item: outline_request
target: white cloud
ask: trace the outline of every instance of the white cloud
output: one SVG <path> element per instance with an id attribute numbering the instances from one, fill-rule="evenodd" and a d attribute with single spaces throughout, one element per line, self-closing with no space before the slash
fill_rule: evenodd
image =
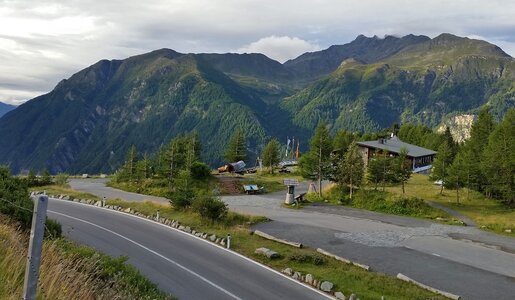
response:
<path id="1" fill-rule="evenodd" d="M 261 52 L 280 61 L 292 58 L 306 51 L 312 51 L 332 45 L 350 42 L 359 34 L 382 36 L 386 34 L 404 35 L 410 33 L 427 35 L 433 37 L 443 32 L 448 32 L 463 36 L 477 35 L 500 46 L 509 54 L 515 55 L 515 1 L 497 0 L 442 0 L 422 1 L 394 0 L 282 0 L 148 0 L 144 3 L 134 0 L 40 0 L 36 2 L 28 0 L 0 1 L 0 101 L 19 102 L 50 90 L 61 80 L 101 59 L 123 58 L 161 48 L 170 48 L 180 52 L 227 52 L 235 49 L 239 52 Z"/>
<path id="2" fill-rule="evenodd" d="M 319 45 L 311 43 L 296 37 L 280 36 L 273 35 L 268 37 L 262 38 L 255 42 L 253 42 L 236 50 L 237 53 L 261 53 L 282 63 L 289 59 L 292 59 L 306 52 L 312 52 L 322 49 Z"/>

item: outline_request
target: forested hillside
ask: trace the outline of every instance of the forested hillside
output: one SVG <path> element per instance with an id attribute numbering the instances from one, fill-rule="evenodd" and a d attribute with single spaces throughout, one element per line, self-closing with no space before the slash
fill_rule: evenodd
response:
<path id="1" fill-rule="evenodd" d="M 134 144 L 141 153 L 153 153 L 179 134 L 197 132 L 203 146 L 202 159 L 214 167 L 224 162 L 223 155 L 228 139 L 239 128 L 244 134 L 249 152 L 248 163 L 252 163 L 271 136 L 283 141 L 287 135 L 307 142 L 319 122 L 326 122 L 333 134 L 340 129 L 365 132 L 377 131 L 398 123 L 414 122 L 434 128 L 452 116 L 476 113 L 487 104 L 495 118 L 500 119 L 510 107 L 515 107 L 515 60 L 494 45 L 482 41 L 443 34 L 433 39 L 423 36 L 409 35 L 401 38 L 390 36 L 383 38 L 360 36 L 349 44 L 332 46 L 325 50 L 306 54 L 282 64 L 261 54 L 182 54 L 166 48 L 121 60 L 103 60 L 62 81 L 49 93 L 31 100 L 0 119 L 0 163 L 9 165 L 13 172 L 49 169 L 52 173 L 63 172 L 80 173 L 112 172 L 124 163 L 126 151 Z M 301 143 L 301 151 L 307 149 L 307 143 Z"/>

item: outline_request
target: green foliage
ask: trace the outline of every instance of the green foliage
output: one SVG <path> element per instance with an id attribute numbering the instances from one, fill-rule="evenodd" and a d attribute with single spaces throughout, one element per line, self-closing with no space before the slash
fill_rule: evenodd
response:
<path id="1" fill-rule="evenodd" d="M 60 223 L 55 220 L 51 219 L 46 219 L 45 226 L 45 237 L 48 239 L 56 239 L 61 238 L 62 234 L 62 228 Z"/>
<path id="2" fill-rule="evenodd" d="M 355 186 L 359 186 L 363 178 L 364 172 L 364 164 L 363 159 L 359 151 L 356 143 L 352 142 L 348 148 L 343 159 L 338 166 L 337 171 L 336 181 L 340 184 L 346 184 L 350 186 L 349 193 L 349 198 L 352 199 L 353 191 Z"/>
<path id="3" fill-rule="evenodd" d="M 515 108 L 511 108 L 508 112 L 501 123 L 497 126 L 489 136 L 488 143 L 484 149 L 481 162 L 481 169 L 489 185 L 488 190 L 490 193 L 499 198 L 511 206 L 515 205 Z"/>
<path id="4" fill-rule="evenodd" d="M 193 162 L 190 168 L 190 171 L 192 179 L 199 180 L 203 180 L 207 179 L 211 177 L 211 170 L 209 166 L 204 163 L 196 161 L 197 162 Z"/>
<path id="5" fill-rule="evenodd" d="M 353 207 L 382 212 L 390 214 L 412 216 L 416 217 L 435 218 L 440 216 L 439 211 L 431 207 L 421 199 L 417 198 L 405 198 L 407 197 L 397 198 L 391 197 L 388 193 L 384 192 L 368 190 L 359 190 L 351 203 Z"/>
<path id="6" fill-rule="evenodd" d="M 41 175 L 40 185 L 48 185 L 52 184 L 52 178 L 48 170 L 49 169 L 44 169 Z"/>
<path id="7" fill-rule="evenodd" d="M 224 159 L 228 162 L 234 162 L 243 161 L 247 158 L 247 154 L 246 139 L 243 132 L 238 128 L 231 137 L 227 145 L 226 150 L 224 154 Z"/>
<path id="8" fill-rule="evenodd" d="M 307 253 L 294 253 L 288 256 L 288 260 L 300 263 L 310 263 L 314 265 L 322 265 L 326 264 L 327 260 L 323 257 L 319 255 Z"/>
<path id="9" fill-rule="evenodd" d="M 61 186 L 66 186 L 68 183 L 69 175 L 64 173 L 60 173 L 55 176 L 55 184 Z"/>
<path id="10" fill-rule="evenodd" d="M 319 183 L 319 195 L 321 192 L 321 180 L 328 179 L 333 175 L 333 168 L 330 156 L 332 149 L 332 140 L 327 129 L 325 124 L 321 123 L 318 126 L 313 136 L 310 141 L 310 146 L 309 151 L 300 158 L 299 163 L 300 172 L 303 177 L 313 179 L 317 179 Z"/>
<path id="11" fill-rule="evenodd" d="M 411 176 L 412 174 L 412 169 L 411 162 L 407 157 L 408 152 L 406 148 L 402 148 L 398 156 L 395 160 L 394 164 L 395 166 L 394 171 L 394 175 L 396 179 L 396 181 L 401 183 L 403 195 L 405 194 L 405 185 Z"/>
<path id="12" fill-rule="evenodd" d="M 270 174 L 273 174 L 273 169 L 280 161 L 280 152 L 279 154 L 280 147 L 279 142 L 275 139 L 274 139 L 267 143 L 267 144 L 264 148 L 261 154 L 263 161 L 264 166 L 268 166 Z"/>
<path id="13" fill-rule="evenodd" d="M 217 221 L 221 221 L 226 218 L 228 211 L 227 205 L 220 199 L 209 192 L 202 191 L 197 194 L 194 200 L 192 206 L 193 211 L 197 212 L 201 218 L 213 222 Z"/>
<path id="14" fill-rule="evenodd" d="M 0 213 L 7 215 L 17 221 L 25 229 L 30 229 L 31 225 L 33 207 L 33 203 L 29 197 L 27 185 L 25 182 L 18 178 L 11 176 L 9 168 L 5 166 L 0 166 Z"/>
<path id="15" fill-rule="evenodd" d="M 173 181 L 173 186 L 174 186 L 173 190 L 169 193 L 168 197 L 172 206 L 176 209 L 185 209 L 191 206 L 195 196 L 195 192 L 191 186 L 191 174 L 186 170 L 181 170 L 178 175 Z"/>
<path id="16" fill-rule="evenodd" d="M 441 180 L 445 183 L 447 179 L 448 169 L 453 160 L 452 157 L 452 150 L 447 141 L 444 141 L 438 149 L 438 151 L 434 161 L 433 162 L 433 167 L 431 177 L 434 180 Z M 441 192 L 442 194 L 443 190 L 442 188 Z M 442 187 L 443 189 L 443 184 Z"/>

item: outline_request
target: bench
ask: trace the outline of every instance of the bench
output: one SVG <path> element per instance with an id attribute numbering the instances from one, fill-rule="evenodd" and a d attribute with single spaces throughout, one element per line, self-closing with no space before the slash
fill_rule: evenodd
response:
<path id="1" fill-rule="evenodd" d="M 256 185 L 243 185 L 245 193 L 248 194 L 254 194 L 258 192 L 261 192 L 262 189 L 258 188 L 258 186 Z"/>
<path id="2" fill-rule="evenodd" d="M 304 201 L 304 197 L 306 194 L 307 193 L 302 193 L 294 197 L 295 201 L 295 202 L 300 203 L 298 202 L 302 202 Z"/>

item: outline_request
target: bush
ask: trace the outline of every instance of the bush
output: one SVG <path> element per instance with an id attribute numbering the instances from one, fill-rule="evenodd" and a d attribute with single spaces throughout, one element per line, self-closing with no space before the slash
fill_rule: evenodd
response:
<path id="1" fill-rule="evenodd" d="M 30 229 L 31 225 L 33 207 L 33 203 L 30 199 L 26 181 L 20 179 L 12 176 L 10 174 L 9 168 L 4 166 L 0 166 L 0 213 L 7 215 L 19 223 L 25 229 Z"/>
<path id="2" fill-rule="evenodd" d="M 195 194 L 193 190 L 189 188 L 177 187 L 175 190 L 169 193 L 167 198 L 169 198 L 170 202 L 174 209 L 176 209 L 180 210 L 185 209 L 191 206 L 192 205 L 192 201 L 195 196 Z"/>
<path id="3" fill-rule="evenodd" d="M 209 166 L 204 163 L 200 162 L 194 162 L 190 168 L 191 177 L 194 179 L 199 180 L 203 180 L 209 178 L 211 175 L 211 170 Z"/>
<path id="4" fill-rule="evenodd" d="M 69 176 L 69 175 L 64 173 L 60 173 L 55 176 L 55 183 L 60 186 L 66 186 L 68 182 Z"/>
<path id="5" fill-rule="evenodd" d="M 287 258 L 291 261 L 295 261 L 301 263 L 311 263 L 315 265 L 322 265 L 326 263 L 326 259 L 323 257 L 319 255 L 305 254 L 292 254 Z"/>
<path id="6" fill-rule="evenodd" d="M 223 220 L 227 215 L 228 211 L 227 205 L 222 201 L 208 192 L 200 192 L 194 200 L 192 206 L 193 210 L 196 212 L 204 219 L 210 220 L 211 222 Z"/>

